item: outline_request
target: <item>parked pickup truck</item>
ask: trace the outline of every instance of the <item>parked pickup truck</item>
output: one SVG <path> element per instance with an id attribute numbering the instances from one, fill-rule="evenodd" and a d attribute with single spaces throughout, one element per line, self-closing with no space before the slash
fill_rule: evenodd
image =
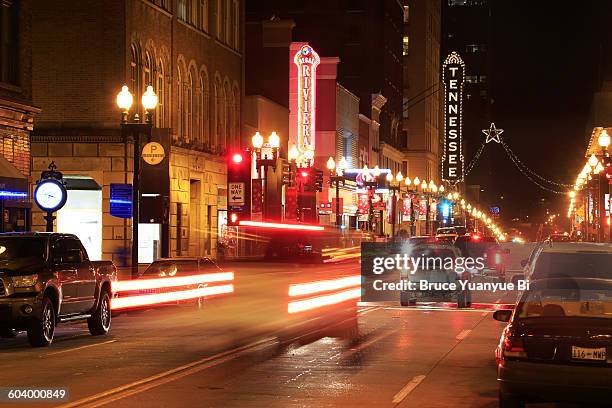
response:
<path id="1" fill-rule="evenodd" d="M 109 331 L 111 320 L 110 304 L 111 294 L 111 285 L 117 278 L 116 268 L 111 261 L 90 261 L 86 251 L 78 237 L 72 234 L 27 232 L 29 233 L 0 233 L 0 337 L 14 337 L 19 330 L 26 330 L 30 344 L 34 346 L 47 346 L 52 342 L 56 323 L 82 319 L 87 319 L 89 330 L 92 335 L 104 335 Z"/>

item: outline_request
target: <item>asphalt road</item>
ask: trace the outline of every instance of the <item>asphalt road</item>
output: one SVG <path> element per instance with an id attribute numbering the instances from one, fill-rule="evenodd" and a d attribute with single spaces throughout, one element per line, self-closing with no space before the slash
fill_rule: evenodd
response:
<path id="1" fill-rule="evenodd" d="M 361 306 L 325 309 L 325 313 L 287 314 L 287 288 L 289 284 L 359 274 L 359 263 L 354 262 L 331 265 L 243 264 L 230 265 L 236 273 L 236 293 L 208 301 L 201 311 L 190 304 L 121 315 L 114 318 L 109 336 L 91 337 L 83 323 L 59 326 L 54 343 L 48 348 L 30 349 L 24 334 L 15 339 L 0 341 L 0 387 L 67 388 L 70 396 L 63 404 L 6 403 L 0 406 L 131 407 L 490 407 L 498 406 L 493 352 L 504 324 L 492 320 L 491 310 L 424 307 L 402 308 L 396 305 Z M 514 298 L 513 294 L 501 293 L 503 301 Z"/>

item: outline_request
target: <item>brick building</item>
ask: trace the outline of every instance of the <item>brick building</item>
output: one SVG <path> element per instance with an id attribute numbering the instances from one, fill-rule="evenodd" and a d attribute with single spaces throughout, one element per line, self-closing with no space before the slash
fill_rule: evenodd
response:
<path id="1" fill-rule="evenodd" d="M 40 111 L 32 103 L 31 62 L 31 1 L 6 0 L 0 3 L 0 19 L 1 23 L 0 38 L 0 206 L 0 232 L 29 229 L 30 207 L 28 181 L 30 173 L 30 133 L 33 128 L 34 116 Z"/>
<path id="2" fill-rule="evenodd" d="M 162 197 L 159 214 L 140 220 L 141 237 L 139 241 L 141 262 L 160 256 L 215 254 L 219 230 L 226 216 L 226 169 L 224 151 L 241 143 L 242 51 L 243 2 L 238 0 L 86 0 L 75 2 L 68 8 L 59 0 L 35 2 L 33 10 L 33 99 L 42 109 L 32 141 L 33 178 L 53 160 L 68 177 L 69 198 L 66 207 L 57 213 L 56 230 L 79 231 L 90 252 L 105 259 L 117 258 L 129 248 L 130 221 L 110 215 L 110 185 L 131 182 L 133 150 L 120 131 L 120 114 L 115 104 L 115 96 L 126 83 L 136 99 L 131 113 L 143 114 L 139 101 L 147 85 L 152 85 L 160 100 L 154 115 L 154 137 L 167 146 L 167 168 L 154 177 L 143 173 L 143 195 Z M 35 229 L 43 226 L 42 213 L 34 213 L 32 222 Z M 143 196 L 142 207 L 145 212 L 153 206 Z"/>

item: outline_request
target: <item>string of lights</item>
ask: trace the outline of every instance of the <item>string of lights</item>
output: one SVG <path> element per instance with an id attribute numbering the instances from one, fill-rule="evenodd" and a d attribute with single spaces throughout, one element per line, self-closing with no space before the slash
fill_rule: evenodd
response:
<path id="1" fill-rule="evenodd" d="M 573 186 L 572 184 L 560 183 L 546 178 L 538 174 L 522 162 L 519 158 L 510 148 L 504 141 L 500 142 L 510 157 L 515 163 L 517 166 L 521 166 L 524 170 L 528 172 L 533 176 L 544 182 L 555 186 L 567 188 L 571 188 Z"/>
<path id="2" fill-rule="evenodd" d="M 557 194 L 563 194 L 563 195 L 567 194 L 569 190 L 562 190 L 564 191 L 555 190 L 546 186 L 542 184 L 536 180 L 526 171 L 512 158 L 512 154 L 510 150 L 511 149 L 504 149 L 511 160 L 523 175 L 528 178 L 531 182 L 539 187 L 544 190 Z"/>
<path id="3" fill-rule="evenodd" d="M 482 143 L 480 147 L 468 165 L 466 171 L 465 176 L 469 175 L 471 171 L 474 167 L 475 165 L 478 161 L 486 145 L 486 143 Z"/>

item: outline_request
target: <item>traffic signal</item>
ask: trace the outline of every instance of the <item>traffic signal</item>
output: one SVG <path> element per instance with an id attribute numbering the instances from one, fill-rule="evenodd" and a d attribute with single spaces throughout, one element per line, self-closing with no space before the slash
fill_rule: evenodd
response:
<path id="1" fill-rule="evenodd" d="M 303 191 L 310 191 L 310 189 L 312 185 L 311 173 L 311 169 L 309 168 L 298 168 L 297 171 L 297 178 L 301 186 Z"/>
<path id="2" fill-rule="evenodd" d="M 323 183 L 323 171 L 320 170 L 316 170 L 315 175 L 314 185 L 316 191 L 322 192 L 324 188 Z"/>
<path id="3" fill-rule="evenodd" d="M 241 213 L 239 212 L 233 211 L 228 214 L 227 226 L 237 226 L 241 220 Z"/>
<path id="4" fill-rule="evenodd" d="M 251 188 L 251 154 L 247 151 L 231 151 L 227 158 L 227 196 L 228 218 L 228 225 L 233 226 L 238 225 L 241 220 L 250 220 Z"/>

